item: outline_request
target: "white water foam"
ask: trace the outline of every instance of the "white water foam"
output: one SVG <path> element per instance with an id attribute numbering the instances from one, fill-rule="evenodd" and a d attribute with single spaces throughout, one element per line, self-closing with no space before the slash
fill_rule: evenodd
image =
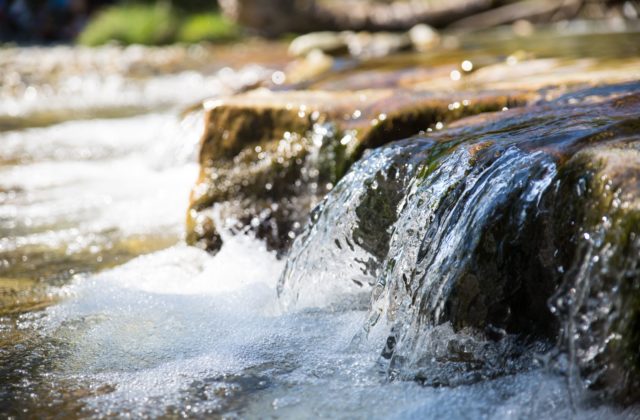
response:
<path id="1" fill-rule="evenodd" d="M 224 414 L 246 418 L 297 418 L 313 416 L 339 418 L 490 418 L 509 419 L 537 417 L 552 418 L 599 418 L 615 416 L 631 419 L 637 412 L 617 412 L 610 408 L 582 409 L 574 413 L 568 401 L 566 383 L 560 377 L 541 369 L 466 386 L 438 388 L 424 387 L 410 381 L 388 382 L 376 363 L 385 336 L 373 336 L 355 348 L 349 345 L 365 315 L 363 311 L 343 309 L 337 312 L 320 309 L 282 313 L 276 297 L 276 281 L 284 265 L 258 241 L 242 236 L 227 238 L 221 252 L 214 257 L 194 248 L 178 246 L 135 259 L 120 267 L 89 278 L 82 278 L 61 289 L 66 299 L 47 311 L 45 317 L 36 322 L 42 334 L 62 340 L 68 347 L 52 375 L 53 380 L 70 380 L 92 389 L 108 388 L 109 392 L 84 398 L 86 416 L 99 416 L 128 413 L 134 416 L 158 416 L 171 413 L 194 417 Z"/>

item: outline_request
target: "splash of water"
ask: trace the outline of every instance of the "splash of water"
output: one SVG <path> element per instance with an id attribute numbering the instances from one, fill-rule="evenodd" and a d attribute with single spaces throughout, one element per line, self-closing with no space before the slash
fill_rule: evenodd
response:
<path id="1" fill-rule="evenodd" d="M 368 289 L 364 286 L 372 283 L 376 274 L 370 270 L 376 261 L 371 261 L 371 256 L 362 249 L 362 242 L 346 234 L 358 228 L 360 221 L 355 211 L 365 198 L 365 182 L 369 181 L 369 188 L 378 188 L 372 185 L 371 180 L 378 173 L 386 177 L 384 170 L 394 158 L 400 154 L 401 149 L 391 147 L 374 152 L 367 158 L 355 164 L 334 190 L 310 215 L 312 225 L 297 239 L 287 259 L 287 265 L 279 283 L 279 293 L 282 304 L 287 308 L 322 307 L 330 303 L 332 298 L 357 293 Z M 340 276 L 336 276 L 336 272 L 341 272 Z"/>
<path id="2" fill-rule="evenodd" d="M 486 229 L 506 212 L 513 215 L 510 228 L 517 234 L 536 210 L 541 196 L 556 174 L 554 161 L 542 152 L 524 152 L 512 146 L 488 147 L 477 151 L 470 147 L 437 148 L 432 141 L 413 141 L 387 147 L 375 152 L 355 166 L 314 213 L 311 227 L 295 244 L 279 285 L 281 297 L 286 307 L 324 306 L 328 300 L 363 291 L 357 283 L 373 285 L 370 310 L 362 332 L 356 338 L 360 343 L 383 316 L 388 320 L 384 329 L 391 332 L 383 355 L 391 360 L 391 375 L 404 377 L 429 376 L 434 383 L 457 383 L 472 365 L 488 366 L 485 376 L 506 371 L 499 359 L 515 345 L 507 339 L 492 349 L 483 334 L 454 333 L 451 322 L 459 332 L 462 325 L 473 326 L 473 315 L 449 313 L 447 306 L 469 290 L 459 287 L 472 270 L 473 257 Z M 377 236 L 362 235 L 363 222 L 356 209 L 370 205 L 378 214 L 387 212 L 381 204 L 389 205 L 387 227 L 373 226 L 370 230 L 383 233 Z M 438 373 L 436 360 L 449 360 L 457 357 L 462 358 L 454 369 Z M 379 188 L 388 202 L 371 200 Z M 478 313 L 477 323 L 489 315 Z M 388 246 L 380 248 L 379 243 L 385 241 Z M 395 198 L 389 191 L 400 191 Z"/>

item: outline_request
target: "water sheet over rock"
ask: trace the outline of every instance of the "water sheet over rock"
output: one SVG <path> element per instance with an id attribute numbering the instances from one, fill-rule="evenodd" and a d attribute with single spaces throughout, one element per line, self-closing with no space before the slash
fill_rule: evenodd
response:
<path id="1" fill-rule="evenodd" d="M 593 43 L 594 59 L 576 58 L 574 52 L 590 45 L 588 38 L 558 42 L 565 58 L 549 58 L 544 47 L 531 54 L 517 51 L 503 59 L 475 52 L 462 62 L 460 52 L 440 52 L 430 56 L 405 55 L 359 62 L 331 61 L 332 71 L 288 85 L 279 84 L 206 103 L 205 131 L 201 143 L 199 180 L 192 191 L 187 220 L 187 242 L 215 253 L 221 248 L 223 235 L 243 233 L 259 237 L 287 263 L 278 285 L 279 301 L 287 312 L 315 308 L 365 308 L 368 313 L 352 343 L 355 349 L 372 335 L 388 337 L 379 362 L 389 378 L 417 379 L 428 385 L 458 385 L 530 369 L 542 364 L 566 373 L 574 389 L 591 389 L 601 396 L 627 402 L 637 400 L 637 355 L 638 221 L 636 213 L 640 62 L 634 57 L 608 52 Z"/>
<path id="2" fill-rule="evenodd" d="M 336 302 L 371 289 L 371 304 L 361 339 L 373 328 L 388 328 L 387 348 L 380 350 L 390 375 L 418 379 L 432 385 L 456 385 L 533 366 L 532 353 L 547 351 L 559 336 L 559 349 L 569 352 L 571 377 L 579 384 L 628 402 L 637 397 L 638 347 L 639 230 L 638 207 L 640 168 L 638 125 L 640 84 L 634 83 L 582 91 L 539 106 L 462 120 L 450 129 L 386 146 L 369 154 L 350 171 L 314 212 L 311 225 L 295 242 L 278 290 L 287 307 L 323 306 L 327 303 L 313 298 L 328 295 L 321 290 L 337 289 Z"/>

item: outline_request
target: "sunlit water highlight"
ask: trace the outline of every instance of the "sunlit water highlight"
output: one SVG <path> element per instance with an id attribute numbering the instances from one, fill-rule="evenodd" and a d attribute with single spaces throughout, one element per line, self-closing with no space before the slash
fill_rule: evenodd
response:
<path id="1" fill-rule="evenodd" d="M 216 415 L 295 418 L 314 416 L 345 418 L 420 418 L 446 416 L 450 418 L 565 418 L 574 415 L 564 378 L 542 368 L 472 385 L 449 388 L 427 388 L 410 381 L 389 382 L 378 358 L 387 333 L 373 331 L 367 340 L 354 345 L 352 338 L 358 334 L 368 314 L 362 304 L 351 307 L 334 304 L 354 291 L 309 284 L 305 290 L 312 309 L 289 309 L 277 298 L 276 285 L 285 264 L 253 238 L 235 236 L 226 238 L 222 251 L 213 257 L 202 251 L 179 244 L 137 258 L 118 267 L 96 274 L 75 275 L 70 283 L 50 291 L 60 301 L 42 312 L 23 315 L 17 320 L 18 330 L 35 330 L 38 337 L 28 342 L 27 348 L 3 350 L 9 355 L 33 358 L 28 370 L 11 372 L 23 378 L 20 386 L 4 388 L 2 396 L 38 415 L 52 409 L 73 409 L 78 416 L 131 415 L 136 416 L 185 415 L 194 417 Z M 3 168 L 3 188 L 10 185 L 21 191 L 1 207 L 8 232 L 20 232 L 14 240 L 3 240 L 3 252 L 20 252 L 34 246 L 52 250 L 63 248 L 68 256 L 85 248 L 101 256 L 100 239 L 120 238 L 142 233 L 180 236 L 188 192 L 197 170 L 183 144 L 166 140 L 180 132 L 179 120 L 165 113 L 125 119 L 70 122 L 48 128 L 7 134 L 12 157 L 31 156 L 25 164 Z M 616 415 L 611 408 L 580 409 L 580 418 L 599 418 Z M 40 141 L 42 156 L 23 150 Z M 94 160 L 76 159 L 85 148 Z M 49 363 L 38 366 L 38 357 L 45 351 Z M 197 124 L 187 130 L 192 139 L 198 132 Z M 633 412 L 617 414 L 632 418 Z"/>
<path id="2" fill-rule="evenodd" d="M 202 251 L 180 245 L 139 258 L 113 270 L 76 281 L 58 291 L 65 297 L 31 325 L 47 338 L 66 343 L 46 380 L 102 391 L 83 399 L 82 415 L 131 414 L 135 416 L 236 414 L 242 417 L 265 417 L 301 418 L 309 415 L 343 418 L 419 418 L 443 416 L 454 418 L 525 418 L 530 417 L 565 418 L 573 415 L 565 382 L 561 377 L 542 369 L 472 385 L 453 388 L 429 388 L 410 382 L 388 382 L 377 361 L 385 336 L 371 336 L 367 342 L 355 347 L 349 345 L 367 313 L 359 310 L 333 310 L 320 308 L 283 314 L 274 288 L 283 265 L 257 241 L 244 237 L 228 238 L 220 254 L 212 258 Z M 580 408 L 580 418 L 600 418 L 616 414 L 609 408 L 589 410 Z"/>

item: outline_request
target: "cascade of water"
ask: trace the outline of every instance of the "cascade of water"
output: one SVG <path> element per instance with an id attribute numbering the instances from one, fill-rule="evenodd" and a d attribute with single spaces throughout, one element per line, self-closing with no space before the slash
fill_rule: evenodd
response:
<path id="1" fill-rule="evenodd" d="M 637 101 L 636 95 L 620 96 L 621 91 L 616 86 L 606 90 L 588 90 L 566 100 L 567 113 L 556 117 L 556 104 L 541 107 L 533 116 L 515 112 L 503 118 L 492 116 L 480 127 L 471 125 L 391 144 L 369 154 L 344 178 L 313 213 L 312 223 L 294 245 L 278 290 L 285 307 L 324 306 L 328 294 L 334 302 L 364 290 L 356 284 L 371 285 L 371 303 L 361 332 L 354 337 L 357 345 L 375 330 L 389 333 L 381 362 L 391 377 L 418 378 L 427 383 L 453 385 L 531 367 L 536 353 L 547 351 L 561 328 L 560 352 L 566 349 L 572 366 L 590 389 L 606 389 L 610 394 L 632 402 L 637 363 L 638 288 L 639 222 L 638 202 Z"/>
<path id="2" fill-rule="evenodd" d="M 329 304 L 334 304 L 343 297 L 368 292 L 378 276 L 378 270 L 388 250 L 388 239 L 396 214 L 396 208 L 402 197 L 402 192 L 419 166 L 418 164 L 431 145 L 432 141 L 418 141 L 411 143 L 402 143 L 370 152 L 367 156 L 355 164 L 329 195 L 315 208 L 310 217 L 310 226 L 296 240 L 289 255 L 286 267 L 279 281 L 278 292 L 284 308 L 324 307 Z M 375 212 L 369 211 L 372 206 L 377 207 Z"/>
<path id="3" fill-rule="evenodd" d="M 370 310 L 364 325 L 363 336 L 384 316 L 393 324 L 384 357 L 391 358 L 392 373 L 415 377 L 432 358 L 442 354 L 441 347 L 451 347 L 451 342 L 462 339 L 453 332 L 463 327 L 477 325 L 497 317 L 486 307 L 490 302 L 476 303 L 472 299 L 499 300 L 511 292 L 501 290 L 505 285 L 491 285 L 497 296 L 485 297 L 493 290 L 479 291 L 476 255 L 486 232 L 497 222 L 509 224 L 515 242 L 523 226 L 536 210 L 540 198 L 556 174 L 555 164 L 550 156 L 541 152 L 524 152 L 513 146 L 488 144 L 435 146 L 435 142 L 413 140 L 377 150 L 357 164 L 313 214 L 311 227 L 295 243 L 279 285 L 281 300 L 286 307 L 323 306 L 328 296 L 335 300 L 364 290 L 360 286 L 364 284 L 373 286 Z M 488 365 L 487 359 L 505 352 L 506 341 L 499 350 L 487 353 L 485 339 L 461 338 L 476 350 L 459 350 L 469 359 L 466 364 Z M 367 229 L 367 215 L 388 214 L 386 219 Z M 384 199 L 372 199 L 378 189 Z"/>
<path id="4" fill-rule="evenodd" d="M 493 223 L 508 223 L 516 238 L 530 212 L 536 212 L 536 205 L 556 173 L 554 162 L 544 153 L 524 153 L 513 146 L 500 151 L 490 150 L 475 158 L 485 162 L 477 162 L 471 166 L 469 152 L 462 147 L 448 156 L 436 170 L 416 186 L 416 190 L 406 203 L 396 226 L 397 238 L 392 237 L 390 252 L 386 262 L 385 276 L 380 278 L 380 284 L 386 289 L 376 300 L 385 299 L 382 304 L 373 303 L 377 311 L 386 309 L 387 315 L 394 323 L 388 350 L 392 369 L 412 377 L 425 373 L 415 371 L 428 364 L 434 355 L 428 341 L 434 337 L 430 332 L 434 327 L 450 322 L 458 328 L 482 324 L 482 319 L 492 319 L 492 309 L 481 300 L 494 298 L 486 289 L 491 286 L 492 279 L 479 278 L 482 273 L 475 265 L 481 242 Z M 475 364 L 482 364 L 487 355 L 469 355 Z M 412 243 L 407 247 L 407 232 L 415 232 Z M 504 238 L 495 238 L 501 246 L 510 246 Z M 505 219 L 504 214 L 514 215 Z"/>

